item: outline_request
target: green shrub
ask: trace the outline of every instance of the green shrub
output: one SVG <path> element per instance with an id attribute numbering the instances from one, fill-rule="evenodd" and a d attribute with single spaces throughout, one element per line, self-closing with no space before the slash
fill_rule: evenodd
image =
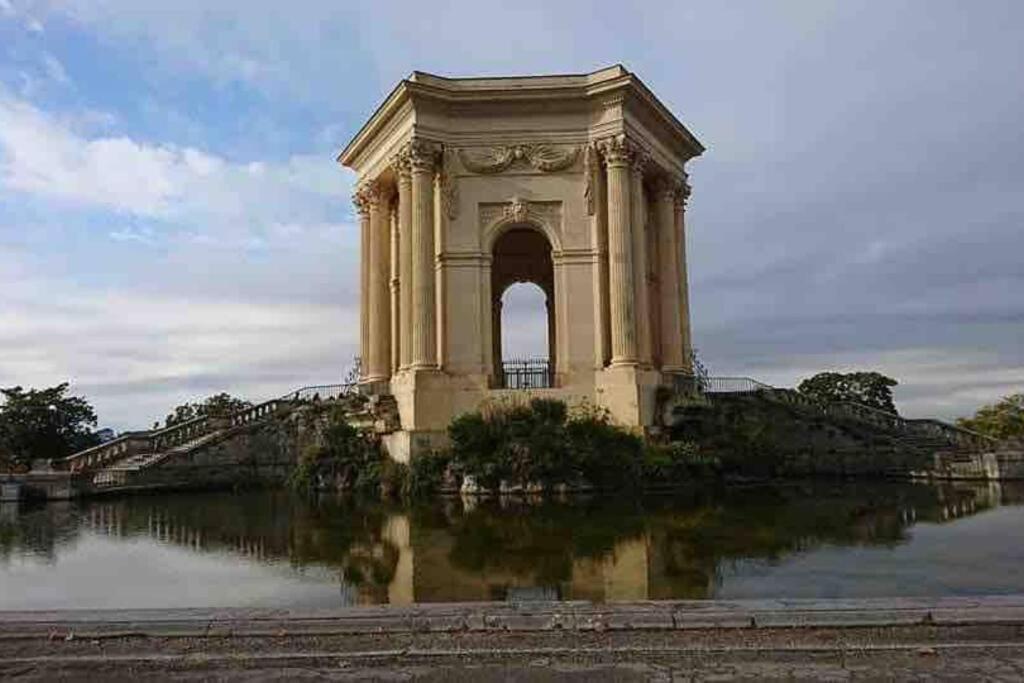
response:
<path id="1" fill-rule="evenodd" d="M 444 483 L 446 475 L 452 463 L 450 451 L 437 451 L 417 456 L 412 458 L 409 468 L 408 487 L 409 496 L 417 497 L 433 493 L 439 490 Z"/>
<path id="2" fill-rule="evenodd" d="M 688 441 L 674 441 L 666 444 L 651 444 L 645 450 L 644 479 L 647 484 L 655 486 L 680 483 L 688 480 L 704 478 L 718 474 L 721 464 L 715 456 L 703 453 L 696 443 Z"/>
<path id="3" fill-rule="evenodd" d="M 643 444 L 639 437 L 611 423 L 606 412 L 583 407 L 570 415 L 564 402 L 547 399 L 534 399 L 527 405 L 507 405 L 491 407 L 485 413 L 479 412 L 463 415 L 453 421 L 449 429 L 451 444 L 451 466 L 460 473 L 471 476 L 485 488 L 495 488 L 503 481 L 522 485 L 538 482 L 547 489 L 562 484 L 575 486 L 584 483 L 600 488 L 622 488 L 639 484 L 643 466 Z"/>
<path id="4" fill-rule="evenodd" d="M 381 489 L 383 469 L 388 467 L 378 441 L 360 432 L 347 422 L 345 411 L 342 406 L 329 406 L 315 411 L 310 416 L 310 420 L 321 420 L 325 422 L 321 437 L 304 449 L 289 479 L 289 484 L 295 490 L 308 490 L 327 487 L 351 490 L 361 493 L 378 493 Z"/>

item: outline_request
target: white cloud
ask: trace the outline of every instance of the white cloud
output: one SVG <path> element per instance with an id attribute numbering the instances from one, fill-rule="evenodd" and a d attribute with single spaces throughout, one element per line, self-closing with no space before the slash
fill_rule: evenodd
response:
<path id="1" fill-rule="evenodd" d="M 182 294 L 105 289 L 55 277 L 38 276 L 24 255 L 0 251 L 0 276 L 6 284 L 0 314 L 0 385 L 48 386 L 70 379 L 74 392 L 86 395 L 96 406 L 102 422 L 122 429 L 144 427 L 178 402 L 225 390 L 256 400 L 277 396 L 301 384 L 339 381 L 355 350 L 358 312 L 351 306 L 299 301 L 284 302 L 187 296 Z"/>
<path id="2" fill-rule="evenodd" d="M 139 141 L 123 136 L 87 136 L 77 131 L 71 123 L 47 114 L 28 102 L 0 92 L 0 188 L 83 206 L 155 220 L 164 225 L 164 233 L 153 237 L 206 235 L 214 242 L 259 244 L 268 227 L 284 223 L 298 225 L 305 221 L 320 227 L 331 214 L 340 219 L 348 201 L 350 180 L 327 153 L 321 156 L 294 156 L 282 162 L 255 161 L 236 163 L 198 149 Z M 119 238 L 126 237 L 123 231 L 115 231 Z"/>

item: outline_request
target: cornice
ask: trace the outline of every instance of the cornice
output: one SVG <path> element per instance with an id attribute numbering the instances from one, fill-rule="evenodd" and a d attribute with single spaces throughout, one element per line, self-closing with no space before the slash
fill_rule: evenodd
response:
<path id="1" fill-rule="evenodd" d="M 625 102 L 635 101 L 676 138 L 688 158 L 701 154 L 705 149 L 692 133 L 666 108 L 639 78 L 618 64 L 592 73 L 557 76 L 496 77 L 486 78 L 448 78 L 416 71 L 397 85 L 338 156 L 339 163 L 352 167 L 360 153 L 386 126 L 408 101 L 415 108 L 419 100 L 445 103 L 475 103 L 495 105 L 523 102 L 566 101 L 578 100 L 594 107 L 597 99 L 618 98 L 617 92 Z"/>

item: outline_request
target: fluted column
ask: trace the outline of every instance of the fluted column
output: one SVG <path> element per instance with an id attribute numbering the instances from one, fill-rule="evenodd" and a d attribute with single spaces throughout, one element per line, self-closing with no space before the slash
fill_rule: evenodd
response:
<path id="1" fill-rule="evenodd" d="M 398 371 L 400 364 L 400 271 L 399 255 L 400 243 L 397 199 L 397 195 L 393 195 L 389 213 L 390 238 L 389 242 L 390 250 L 389 266 L 390 304 L 390 374 L 394 375 Z"/>
<path id="2" fill-rule="evenodd" d="M 646 158 L 643 153 L 635 152 L 630 166 L 631 176 L 631 221 L 634 259 L 634 280 L 637 345 L 638 360 L 645 365 L 650 365 L 652 357 L 651 321 L 648 290 L 647 238 L 646 231 L 646 220 L 647 216 L 643 176 Z"/>
<path id="3" fill-rule="evenodd" d="M 412 362 L 413 296 L 413 257 L 412 224 L 413 209 L 411 168 L 407 152 L 403 152 L 396 157 L 392 164 L 397 177 L 398 193 L 399 270 L 399 368 L 404 370 L 410 366 Z"/>
<path id="4" fill-rule="evenodd" d="M 414 141 L 409 146 L 412 181 L 412 254 L 413 315 L 411 367 L 415 369 L 428 369 L 437 367 L 436 342 L 437 338 L 436 317 L 436 286 L 434 240 L 434 177 L 437 159 L 437 149 L 433 144 Z"/>
<path id="5" fill-rule="evenodd" d="M 390 295 L 389 290 L 390 268 L 390 228 L 389 211 L 390 189 L 379 182 L 374 182 L 367 189 L 370 219 L 369 260 L 369 292 L 368 296 L 369 314 L 369 361 L 365 379 L 369 382 L 385 380 L 390 376 Z"/>
<path id="6" fill-rule="evenodd" d="M 677 203 L 676 214 L 677 228 L 675 232 L 678 244 L 674 252 L 677 259 L 677 264 L 679 295 L 679 309 L 682 344 L 683 362 L 685 368 L 692 370 L 692 347 L 688 291 L 688 282 L 686 248 L 685 213 L 686 204 L 691 192 L 691 187 L 688 182 L 688 175 L 684 172 L 681 184 L 678 187 L 676 198 Z"/>
<path id="7" fill-rule="evenodd" d="M 636 365 L 638 360 L 636 330 L 633 243 L 631 229 L 630 180 L 630 165 L 632 149 L 623 136 L 603 141 L 600 146 L 607 170 L 608 228 L 609 258 L 609 298 L 612 356 L 611 362 L 613 366 Z"/>
<path id="8" fill-rule="evenodd" d="M 656 185 L 654 200 L 659 250 L 659 261 L 657 265 L 659 285 L 659 307 L 661 322 L 660 355 L 663 371 L 677 371 L 684 368 L 683 344 L 680 317 L 681 313 L 679 275 L 679 241 L 677 233 L 676 212 L 677 183 L 666 177 L 662 177 Z"/>
<path id="9" fill-rule="evenodd" d="M 360 379 L 366 378 L 368 363 L 370 328 L 369 323 L 369 304 L 368 300 L 370 260 L 369 253 L 370 227 L 370 220 L 369 203 L 364 190 L 358 190 L 353 197 L 353 202 L 359 215 L 360 227 L 360 340 L 359 348 L 360 368 Z"/>

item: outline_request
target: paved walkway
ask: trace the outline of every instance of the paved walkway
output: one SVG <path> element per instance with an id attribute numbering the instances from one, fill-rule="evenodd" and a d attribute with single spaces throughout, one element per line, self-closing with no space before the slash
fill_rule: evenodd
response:
<path id="1" fill-rule="evenodd" d="M 228 680 L 249 677 L 289 680 L 307 678 L 412 680 L 724 680 L 740 678 L 803 678 L 819 680 L 966 679 L 1024 680 L 1024 595 L 1000 598 L 923 600 L 703 602 L 663 602 L 598 605 L 582 603 L 470 604 L 312 611 L 270 610 L 143 610 L 0 613 L 0 676 L 33 680 L 88 676 L 108 680 L 147 678 Z"/>

